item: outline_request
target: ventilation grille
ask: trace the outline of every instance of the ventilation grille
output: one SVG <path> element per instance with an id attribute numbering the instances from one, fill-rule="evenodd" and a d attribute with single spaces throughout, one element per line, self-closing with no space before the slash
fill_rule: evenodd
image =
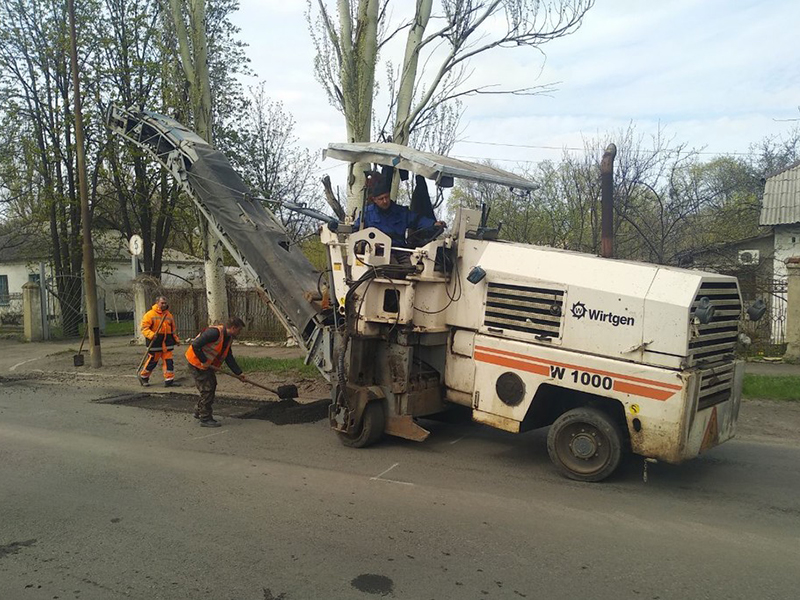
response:
<path id="1" fill-rule="evenodd" d="M 691 329 L 693 336 L 689 344 L 688 356 L 692 364 L 702 363 L 706 364 L 732 361 L 738 337 L 738 326 L 742 309 L 742 305 L 736 282 L 728 282 L 706 282 L 702 283 L 693 303 L 690 315 Z M 694 325 L 694 313 L 703 297 L 707 297 L 715 310 L 711 323 Z"/>
<path id="2" fill-rule="evenodd" d="M 699 393 L 698 406 L 698 411 L 702 410 L 726 401 L 730 399 L 732 393 L 734 370 L 734 364 L 732 363 L 724 366 L 706 371 L 702 373 Z"/>
<path id="3" fill-rule="evenodd" d="M 544 337 L 559 338 L 563 319 L 563 291 L 498 283 L 489 283 L 488 288 L 484 324 L 488 327 L 521 332 Z"/>

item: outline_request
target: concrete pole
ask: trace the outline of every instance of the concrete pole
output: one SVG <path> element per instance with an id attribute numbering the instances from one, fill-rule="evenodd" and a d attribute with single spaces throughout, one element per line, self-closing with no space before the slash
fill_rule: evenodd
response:
<path id="1" fill-rule="evenodd" d="M 132 282 L 134 294 L 134 339 L 136 344 L 141 345 L 146 345 L 146 339 L 140 330 L 140 324 L 145 314 L 150 308 L 149 298 L 150 294 L 150 289 L 143 279 L 138 277 Z"/>
<path id="2" fill-rule="evenodd" d="M 788 279 L 786 319 L 786 334 L 787 348 L 783 358 L 787 362 L 800 362 L 800 257 L 793 257 L 788 259 L 787 263 Z"/>
<path id="3" fill-rule="evenodd" d="M 41 303 L 40 286 L 32 282 L 27 282 L 22 286 L 23 296 L 23 323 L 25 339 L 30 342 L 35 342 L 42 341 L 43 337 L 41 314 Z"/>
<path id="4" fill-rule="evenodd" d="M 88 336 L 91 366 L 96 369 L 102 366 L 98 317 L 96 278 L 91 232 L 91 215 L 89 205 L 85 158 L 85 148 L 81 101 L 81 97 L 77 56 L 74 5 L 74 0 L 68 0 L 72 80 L 75 110 L 75 127 L 77 167 L 80 193 L 83 246 L 83 263 L 87 321 L 87 325 L 91 334 Z"/>
<path id="5" fill-rule="evenodd" d="M 43 340 L 47 341 L 50 340 L 49 323 L 49 317 L 48 302 L 46 284 L 46 271 L 44 262 L 40 262 L 39 267 L 39 278 L 40 298 L 42 321 L 42 334 Z"/>

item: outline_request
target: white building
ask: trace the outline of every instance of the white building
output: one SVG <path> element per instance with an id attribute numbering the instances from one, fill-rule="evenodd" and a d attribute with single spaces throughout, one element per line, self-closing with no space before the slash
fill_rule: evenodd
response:
<path id="1" fill-rule="evenodd" d="M 52 256 L 48 249 L 48 245 L 43 236 L 30 236 L 15 240 L 10 236 L 0 236 L 0 315 L 11 315 L 21 313 L 22 286 L 29 281 L 39 282 L 43 265 L 44 276 L 49 288 L 55 290 Z M 112 232 L 97 237 L 94 243 L 97 275 L 98 294 L 105 307 L 106 314 L 133 314 L 133 298 L 131 282 L 134 275 L 131 257 L 127 249 L 127 240 L 119 233 Z M 166 288 L 203 287 L 204 275 L 203 260 L 172 249 L 165 249 L 163 256 L 161 283 Z"/>
<path id="2" fill-rule="evenodd" d="M 800 160 L 785 169 L 767 178 L 759 221 L 761 226 L 773 226 L 774 234 L 773 272 L 776 279 L 787 277 L 786 260 L 794 256 L 800 256 Z"/>

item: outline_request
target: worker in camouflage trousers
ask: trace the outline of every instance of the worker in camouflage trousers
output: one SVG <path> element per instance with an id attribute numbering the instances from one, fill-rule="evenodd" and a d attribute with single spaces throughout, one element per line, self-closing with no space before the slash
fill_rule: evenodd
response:
<path id="1" fill-rule="evenodd" d="M 159 361 L 163 359 L 164 385 L 168 387 L 179 385 L 174 380 L 174 369 L 173 348 L 181 343 L 177 333 L 175 319 L 170 311 L 166 297 L 159 296 L 149 312 L 145 314 L 142 320 L 140 329 L 148 344 L 148 358 L 139 376 L 142 385 L 149 385 L 149 378 Z"/>
<path id="2" fill-rule="evenodd" d="M 239 317 L 232 317 L 225 324 L 209 327 L 201 332 L 197 337 L 193 339 L 185 354 L 189 364 L 189 368 L 199 392 L 200 396 L 194 412 L 194 417 L 200 420 L 200 425 L 204 427 L 219 427 L 220 423 L 213 418 L 213 406 L 217 384 L 216 373 L 224 362 L 236 377 L 245 382 L 245 377 L 232 354 L 231 349 L 232 342 L 240 333 L 244 326 L 244 322 Z"/>

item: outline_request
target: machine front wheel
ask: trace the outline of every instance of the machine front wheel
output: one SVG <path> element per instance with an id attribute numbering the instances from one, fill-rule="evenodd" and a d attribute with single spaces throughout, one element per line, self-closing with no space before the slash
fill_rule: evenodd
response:
<path id="1" fill-rule="evenodd" d="M 343 445 L 356 448 L 368 447 L 380 440 L 384 432 L 386 419 L 383 402 L 377 400 L 369 403 L 365 408 L 362 417 L 361 423 L 353 433 L 348 434 L 341 432 L 336 432 Z"/>
<path id="2" fill-rule="evenodd" d="M 616 423 L 605 413 L 594 408 L 582 407 L 565 412 L 551 425 L 547 440 L 548 452 L 553 463 L 569 478 L 580 481 L 593 482 L 601 481 L 611 475 L 620 464 L 622 452 L 622 436 Z"/>

